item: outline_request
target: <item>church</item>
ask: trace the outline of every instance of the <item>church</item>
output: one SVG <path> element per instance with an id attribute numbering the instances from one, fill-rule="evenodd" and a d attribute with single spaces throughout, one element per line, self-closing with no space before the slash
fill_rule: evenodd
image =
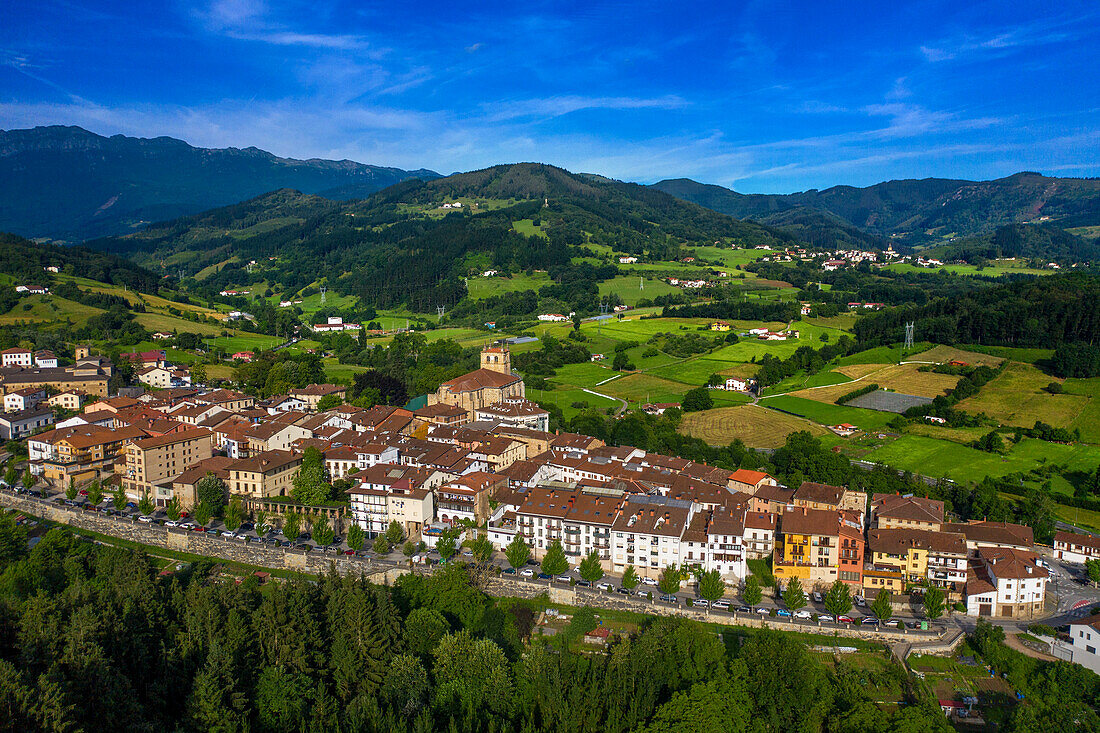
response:
<path id="1" fill-rule="evenodd" d="M 511 353 L 504 347 L 488 347 L 482 350 L 480 357 L 481 368 L 441 384 L 436 393 L 428 395 L 428 405 L 440 404 L 453 405 L 466 410 L 470 420 L 475 419 L 475 411 L 509 400 L 523 399 L 526 395 L 522 378 L 511 370 Z"/>

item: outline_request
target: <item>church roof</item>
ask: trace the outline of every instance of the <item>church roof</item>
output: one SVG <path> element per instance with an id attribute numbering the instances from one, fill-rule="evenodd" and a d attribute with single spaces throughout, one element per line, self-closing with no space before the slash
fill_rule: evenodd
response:
<path id="1" fill-rule="evenodd" d="M 492 370 L 482 368 L 443 383 L 440 387 L 452 393 L 463 392 L 473 392 L 487 387 L 492 388 L 502 388 L 520 382 L 521 378 L 514 374 L 507 374 Z"/>

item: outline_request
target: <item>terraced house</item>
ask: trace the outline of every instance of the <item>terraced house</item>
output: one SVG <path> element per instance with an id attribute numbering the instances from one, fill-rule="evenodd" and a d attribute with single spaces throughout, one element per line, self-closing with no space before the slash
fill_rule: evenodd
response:
<path id="1" fill-rule="evenodd" d="M 773 558 L 773 571 L 776 578 L 785 582 L 797 577 L 805 589 L 826 588 L 839 579 L 857 588 L 862 586 L 864 544 L 862 526 L 856 514 L 828 509 L 812 509 L 805 507 L 791 507 L 779 517 L 779 524 L 782 541 L 777 543 Z"/>

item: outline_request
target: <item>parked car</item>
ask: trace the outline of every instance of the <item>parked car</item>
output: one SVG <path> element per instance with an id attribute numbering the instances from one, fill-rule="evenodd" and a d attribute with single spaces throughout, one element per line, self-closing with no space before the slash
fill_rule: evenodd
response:
<path id="1" fill-rule="evenodd" d="M 169 527 L 179 527 L 179 522 L 175 520 L 169 519 L 164 522 L 164 526 Z"/>
<path id="2" fill-rule="evenodd" d="M 777 609 L 777 616 L 781 617 L 788 618 L 792 615 L 790 611 L 786 609 Z"/>
<path id="3" fill-rule="evenodd" d="M 879 623 L 879 619 L 872 617 L 865 617 L 861 620 L 861 624 L 867 626 L 877 626 Z"/>
<path id="4" fill-rule="evenodd" d="M 568 584 L 573 580 L 568 574 L 558 575 L 554 580 L 557 582 L 560 582 Z"/>
<path id="5" fill-rule="evenodd" d="M 520 572 L 520 574 L 526 577 L 533 577 L 535 573 L 534 574 L 534 570 L 529 567 L 524 567 Z"/>
<path id="6" fill-rule="evenodd" d="M 236 536 L 236 533 L 232 530 L 225 529 L 220 533 L 222 537 L 232 538 Z"/>
<path id="7" fill-rule="evenodd" d="M 132 509 L 136 509 L 138 508 L 136 503 L 132 502 L 127 502 L 125 506 L 128 508 Z"/>
<path id="8" fill-rule="evenodd" d="M 679 601 L 675 595 L 670 595 L 664 594 L 660 596 L 660 600 L 664 602 L 676 604 Z"/>
<path id="9" fill-rule="evenodd" d="M 856 605 L 863 608 L 866 604 L 864 597 L 860 595 L 856 595 L 854 598 Z"/>
<path id="10" fill-rule="evenodd" d="M 795 618 L 808 620 L 813 616 L 809 610 L 802 609 L 794 613 Z"/>
<path id="11" fill-rule="evenodd" d="M 154 522 L 153 517 L 146 515 L 140 515 L 137 520 L 143 523 L 150 523 Z"/>
<path id="12" fill-rule="evenodd" d="M 753 609 L 747 606 L 740 606 L 735 610 L 739 613 L 751 613 Z"/>
<path id="13" fill-rule="evenodd" d="M 203 525 L 196 525 L 191 527 L 192 531 L 200 532 L 204 533 L 209 530 Z"/>
<path id="14" fill-rule="evenodd" d="M 823 615 L 819 615 L 818 620 L 820 622 L 834 622 L 835 619 L 830 615 L 826 614 L 821 614 Z"/>
<path id="15" fill-rule="evenodd" d="M 645 585 L 652 586 L 658 586 L 658 581 L 652 578 L 645 577 L 647 578 L 642 578 L 640 582 Z"/>
<path id="16" fill-rule="evenodd" d="M 819 603 L 823 603 L 823 597 L 820 592 L 814 591 L 812 595 L 814 602 Z"/>
<path id="17" fill-rule="evenodd" d="M 612 589 L 612 585 L 607 582 L 601 582 L 596 585 L 597 590 L 598 589 L 609 593 Z"/>
<path id="18" fill-rule="evenodd" d="M 841 623 L 852 623 L 853 619 L 849 616 L 845 615 L 841 615 L 837 617 L 837 621 Z"/>
<path id="19" fill-rule="evenodd" d="M 618 587 L 615 592 L 624 595 L 628 596 L 633 594 L 632 590 L 624 587 Z"/>
<path id="20" fill-rule="evenodd" d="M 583 579 L 575 581 L 575 585 L 579 587 L 591 587 L 591 583 L 588 581 Z"/>
<path id="21" fill-rule="evenodd" d="M 692 600 L 692 604 L 694 607 L 707 608 L 709 607 L 709 602 L 704 599 L 696 598 Z"/>
<path id="22" fill-rule="evenodd" d="M 503 568 L 502 571 L 503 574 L 515 575 L 517 571 L 513 568 L 509 567 L 510 568 Z"/>
<path id="23" fill-rule="evenodd" d="M 541 580 L 552 580 L 552 576 L 546 573 L 538 572 L 537 578 Z"/>
<path id="24" fill-rule="evenodd" d="M 718 600 L 711 604 L 711 608 L 718 610 L 729 610 L 730 606 L 730 602 L 725 600 Z"/>

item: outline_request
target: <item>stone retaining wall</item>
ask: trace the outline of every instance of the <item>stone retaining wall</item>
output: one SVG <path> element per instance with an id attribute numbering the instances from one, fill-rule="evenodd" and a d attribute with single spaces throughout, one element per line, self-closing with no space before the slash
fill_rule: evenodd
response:
<path id="1" fill-rule="evenodd" d="M 408 567 L 380 563 L 362 558 L 304 552 L 291 548 L 278 548 L 214 535 L 139 523 L 131 519 L 78 510 L 70 507 L 0 492 L 0 505 L 76 527 L 150 546 L 212 557 L 249 565 L 324 575 L 334 566 L 338 574 L 362 574 L 374 583 L 390 584 L 407 572 L 431 573 L 430 569 L 422 566 Z M 919 644 L 948 639 L 950 631 L 942 635 L 931 632 L 890 630 L 872 631 L 846 626 L 825 626 L 793 622 L 751 614 L 719 614 L 588 589 L 525 581 L 504 576 L 488 581 L 485 591 L 495 596 L 534 598 L 544 593 L 555 603 L 660 615 L 678 615 L 702 621 L 720 621 L 753 628 L 769 628 L 883 642 L 903 641 Z"/>

